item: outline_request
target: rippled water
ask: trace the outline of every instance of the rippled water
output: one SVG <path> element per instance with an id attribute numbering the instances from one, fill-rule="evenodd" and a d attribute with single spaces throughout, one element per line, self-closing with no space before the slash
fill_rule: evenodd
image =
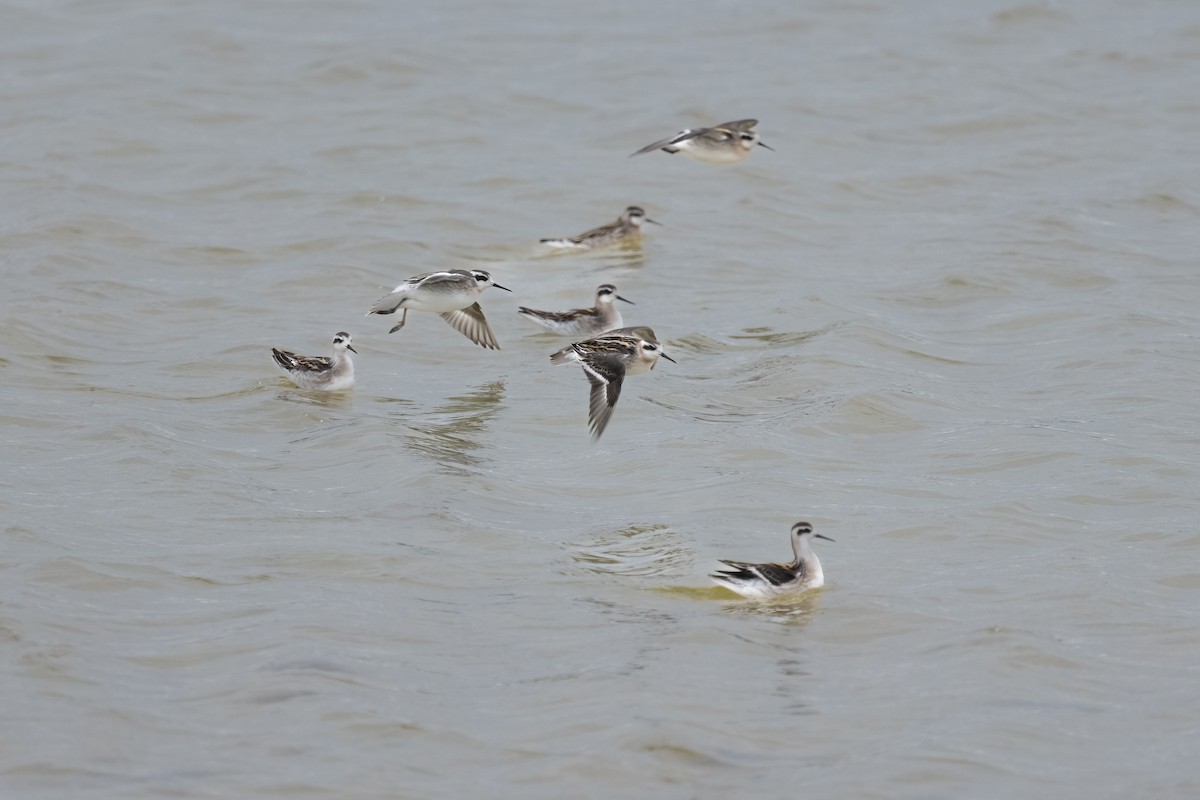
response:
<path id="1" fill-rule="evenodd" d="M 1198 333 L 1200 5 L 1170 2 L 776 3 L 552 4 L 347 2 L 200 4 L 22 2 L 1 6 L 0 241 L 4 270 L 0 629 L 6 691 L 0 785 L 10 797 L 913 797 L 1186 797 L 1200 792 L 1194 759 L 1200 643 Z M 630 379 L 603 440 L 588 441 L 584 376 L 545 358 L 564 343 L 516 316 L 517 304 L 562 309 L 586 303 L 602 281 L 620 286 L 627 324 L 652 324 L 678 362 Z M 481 300 L 504 350 L 484 352 L 426 313 L 398 333 L 362 312 L 403 277 L 447 266 L 488 268 L 514 295 L 491 290 Z M 802 518 L 838 541 L 819 545 L 829 584 L 789 604 L 751 606 L 708 584 L 717 558 L 786 559 L 788 526 Z M 754 115 L 769 146 L 733 168 L 628 152 L 680 128 Z M 351 395 L 300 393 L 273 369 L 269 346 L 322 354 L 337 329 L 354 333 L 360 383 Z M 600 225 L 634 202 L 660 221 L 641 248 L 548 257 L 535 242 Z"/>

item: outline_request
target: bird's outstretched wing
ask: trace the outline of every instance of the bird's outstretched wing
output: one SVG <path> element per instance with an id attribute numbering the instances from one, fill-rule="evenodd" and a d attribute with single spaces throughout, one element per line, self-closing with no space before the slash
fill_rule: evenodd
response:
<path id="1" fill-rule="evenodd" d="M 480 305 L 477 302 L 463 309 L 439 313 L 444 320 L 474 343 L 489 349 L 500 350 L 499 346 L 488 324 Z"/>
<path id="2" fill-rule="evenodd" d="M 598 439 L 602 434 L 610 419 L 615 405 L 619 398 L 626 370 L 625 365 L 619 357 L 612 355 L 602 355 L 590 354 L 581 361 L 582 365 L 591 386 L 589 402 L 589 425 L 594 439 Z"/>

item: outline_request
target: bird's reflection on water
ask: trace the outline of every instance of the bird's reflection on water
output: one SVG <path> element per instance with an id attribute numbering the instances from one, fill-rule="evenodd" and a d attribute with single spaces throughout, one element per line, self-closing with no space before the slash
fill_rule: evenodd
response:
<path id="1" fill-rule="evenodd" d="M 331 392 L 300 389 L 289 385 L 289 387 L 278 392 L 276 398 L 282 401 L 333 409 L 349 410 L 353 408 L 354 393 L 349 391 L 341 391 Z"/>
<path id="2" fill-rule="evenodd" d="M 422 412 L 420 425 L 409 425 L 400 434 L 406 446 L 420 455 L 433 461 L 450 474 L 465 474 L 483 461 L 477 453 L 482 447 L 479 436 L 487 427 L 499 408 L 505 392 L 505 383 L 499 380 L 484 384 L 465 394 L 448 397 L 440 407 Z"/>
<path id="3" fill-rule="evenodd" d="M 616 269 L 634 270 L 642 268 L 645 264 L 645 257 L 640 243 L 631 243 L 610 248 L 603 252 L 594 254 L 590 260 L 594 263 L 593 272 L 610 271 Z M 615 275 L 621 275 L 618 271 Z"/>
<path id="4" fill-rule="evenodd" d="M 820 600 L 823 590 L 812 590 L 796 595 L 769 601 L 746 600 L 725 587 L 713 585 L 680 584 L 659 587 L 654 590 L 665 595 L 683 597 L 706 601 L 725 601 L 723 612 L 733 615 L 771 618 L 786 624 L 804 624 L 820 606 Z"/>
<path id="5" fill-rule="evenodd" d="M 726 613 L 749 617 L 770 618 L 777 622 L 788 625 L 805 625 L 820 607 L 824 589 L 811 590 L 799 594 L 769 601 L 750 601 L 739 598 L 736 594 L 722 587 L 713 587 L 720 592 L 719 599 L 731 601 L 723 609 Z"/>

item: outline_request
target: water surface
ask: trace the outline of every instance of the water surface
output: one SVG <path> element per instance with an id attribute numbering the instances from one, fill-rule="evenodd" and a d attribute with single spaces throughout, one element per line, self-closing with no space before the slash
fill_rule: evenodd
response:
<path id="1" fill-rule="evenodd" d="M 7 689 L 0 781 L 10 797 L 795 797 L 1186 797 L 1200 792 L 1194 760 L 1200 588 L 1197 408 L 1200 8 L 1172 2 L 776 3 L 443 4 L 430 8 L 374 1 L 192 5 L 81 1 L 7 4 L 1 9 L 0 238 L 6 284 L 0 338 L 3 682 Z M 584 376 L 546 359 L 562 342 L 519 318 L 516 305 L 565 309 L 588 302 L 603 281 L 634 301 L 625 321 L 653 326 L 678 362 L 630 379 L 603 440 L 588 441 Z M 481 299 L 503 350 L 484 352 L 429 314 L 413 314 L 402 333 L 363 312 L 402 278 L 441 267 L 482 267 L 515 292 Z M 789 526 L 802 518 L 838 541 L 819 544 L 829 584 L 789 604 L 745 605 L 708 583 L 717 558 L 784 560 Z M 769 145 L 733 168 L 628 152 L 683 127 L 755 116 Z M 359 350 L 357 390 L 337 397 L 298 392 L 273 368 L 269 346 L 323 354 L 334 331 L 351 330 Z M 638 249 L 549 257 L 535 242 L 603 224 L 633 203 L 662 222 Z"/>

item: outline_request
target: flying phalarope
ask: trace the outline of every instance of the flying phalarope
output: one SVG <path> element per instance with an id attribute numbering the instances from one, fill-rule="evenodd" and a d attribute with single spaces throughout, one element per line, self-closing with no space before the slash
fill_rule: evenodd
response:
<path id="1" fill-rule="evenodd" d="M 611 284 L 603 284 L 597 288 L 595 304 L 594 308 L 583 308 L 562 312 L 541 311 L 522 306 L 517 311 L 524 317 L 556 333 L 566 335 L 596 335 L 619 328 L 623 325 L 622 315 L 615 305 L 615 299 L 632 304 L 634 303 L 617 294 L 617 288 Z"/>
<path id="2" fill-rule="evenodd" d="M 660 149 L 668 153 L 681 153 L 693 159 L 708 163 L 737 163 L 744 160 L 756 144 L 770 150 L 774 150 L 760 140 L 758 132 L 751 130 L 759 122 L 753 118 L 723 123 L 709 128 L 686 129 L 672 137 L 655 142 L 633 153 L 630 157 Z"/>
<path id="3" fill-rule="evenodd" d="M 565 238 L 551 238 L 541 239 L 541 243 L 558 248 L 593 248 L 611 245 L 631 238 L 640 236 L 643 223 L 661 224 L 647 217 L 643 208 L 630 205 L 616 221 L 593 229 L 573 237 Z"/>
<path id="4" fill-rule="evenodd" d="M 346 351 L 357 353 L 351 343 L 352 339 L 349 333 L 339 331 L 333 338 L 333 358 L 322 356 L 300 356 L 289 351 L 272 348 L 274 360 L 299 388 L 309 390 L 339 391 L 352 388 L 355 381 L 353 360 Z"/>
<path id="5" fill-rule="evenodd" d="M 589 411 L 589 424 L 594 440 L 599 438 L 607 425 L 619 396 L 625 376 L 639 374 L 653 369 L 660 356 L 674 363 L 674 359 L 663 352 L 653 330 L 645 325 L 618 329 L 590 339 L 575 343 L 551 355 L 551 363 L 555 365 L 573 362 L 580 363 L 591 385 Z"/>
<path id="6" fill-rule="evenodd" d="M 405 281 L 371 307 L 367 314 L 392 314 L 398 310 L 402 312 L 400 321 L 388 331 L 393 334 L 405 325 L 407 310 L 429 311 L 436 312 L 453 327 L 477 345 L 498 350 L 499 346 L 475 297 L 490 285 L 506 291 L 512 291 L 495 283 L 487 271 L 455 269 L 418 275 Z"/>
<path id="7" fill-rule="evenodd" d="M 727 560 L 720 562 L 734 569 L 714 572 L 709 575 L 717 583 L 749 599 L 764 600 L 821 587 L 824 582 L 822 566 L 810 543 L 812 537 L 835 541 L 830 538 L 814 532 L 812 526 L 806 522 L 797 522 L 791 529 L 791 540 L 795 558 L 790 564 L 765 563 L 759 564 Z"/>

